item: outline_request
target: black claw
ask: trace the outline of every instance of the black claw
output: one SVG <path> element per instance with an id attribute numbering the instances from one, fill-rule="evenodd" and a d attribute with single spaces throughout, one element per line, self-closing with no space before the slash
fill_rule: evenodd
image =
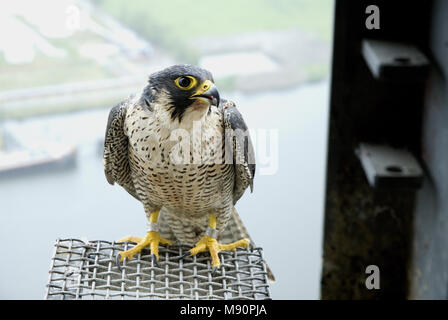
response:
<path id="1" fill-rule="evenodd" d="M 186 257 L 190 255 L 192 253 L 189 252 L 184 253 L 182 256 L 180 256 L 179 260 L 181 260 Z"/>
<path id="2" fill-rule="evenodd" d="M 253 252 L 255 248 L 252 242 L 249 242 L 249 247 L 251 252 Z"/>
<path id="3" fill-rule="evenodd" d="M 152 254 L 152 261 L 154 262 L 155 266 L 159 267 L 159 264 L 157 258 L 155 254 Z"/>
<path id="4" fill-rule="evenodd" d="M 122 269 L 120 258 L 122 256 L 118 253 L 116 256 L 116 257 L 115 261 L 118 268 L 121 273 Z"/>
<path id="5" fill-rule="evenodd" d="M 211 276 L 213 277 L 217 271 L 218 268 L 217 267 L 213 267 L 212 271 L 211 272 Z"/>

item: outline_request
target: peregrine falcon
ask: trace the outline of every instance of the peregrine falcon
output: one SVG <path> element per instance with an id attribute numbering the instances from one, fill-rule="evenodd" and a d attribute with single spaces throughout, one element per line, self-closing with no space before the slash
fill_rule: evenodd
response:
<path id="1" fill-rule="evenodd" d="M 235 250 L 237 246 L 249 248 L 251 241 L 235 210 L 234 206 L 249 186 L 252 192 L 255 171 L 254 150 L 244 121 L 234 103 L 220 98 L 211 73 L 201 68 L 190 65 L 175 65 L 150 75 L 147 85 L 140 94 L 130 97 L 111 109 L 107 125 L 104 149 L 104 167 L 107 180 L 112 185 L 116 182 L 135 198 L 142 202 L 147 218 L 147 234 L 143 237 L 128 236 L 118 241 L 130 241 L 138 244 L 132 249 L 118 253 L 117 260 L 130 259 L 144 248 L 149 247 L 154 261 L 158 262 L 158 245 L 175 243 L 192 246 L 187 255 L 194 255 L 200 252 L 210 251 L 214 273 L 221 263 L 217 253 L 223 250 Z M 234 224 L 239 231 L 226 237 L 226 228 Z M 230 239 L 233 243 L 221 244 L 217 240 L 228 239 L 243 234 L 243 239 Z"/>

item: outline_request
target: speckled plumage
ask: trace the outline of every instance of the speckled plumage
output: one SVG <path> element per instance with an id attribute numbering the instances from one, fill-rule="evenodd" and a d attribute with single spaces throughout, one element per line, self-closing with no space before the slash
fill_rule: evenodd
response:
<path id="1" fill-rule="evenodd" d="M 207 109 L 196 100 L 187 106 L 176 106 L 172 87 L 154 85 L 176 75 L 168 73 L 152 75 L 148 85 L 140 95 L 130 97 L 111 110 L 107 127 L 104 152 L 104 163 L 106 176 L 109 183 L 117 182 L 132 195 L 143 203 L 147 216 L 154 211 L 160 209 L 160 234 L 164 237 L 182 244 L 193 245 L 201 238 L 207 226 L 209 212 L 217 216 L 217 228 L 222 236 L 229 220 L 241 224 L 241 219 L 234 213 L 234 205 L 242 195 L 248 186 L 252 187 L 255 168 L 252 145 L 249 137 L 243 142 L 238 139 L 229 139 L 229 143 L 225 144 L 226 134 L 232 129 L 247 130 L 241 115 L 233 103 L 222 100 L 219 106 L 210 105 Z M 210 74 L 198 68 L 191 71 L 190 66 L 180 66 L 180 72 L 197 72 L 199 77 L 211 78 Z M 235 239 L 249 235 L 241 225 L 241 232 L 234 232 Z"/>

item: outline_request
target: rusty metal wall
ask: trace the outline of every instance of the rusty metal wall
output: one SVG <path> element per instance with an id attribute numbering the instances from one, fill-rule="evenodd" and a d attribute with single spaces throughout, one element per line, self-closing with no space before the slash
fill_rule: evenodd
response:
<path id="1" fill-rule="evenodd" d="M 404 299 L 408 297 L 412 283 L 409 273 L 413 248 L 416 193 L 420 196 L 423 190 L 374 188 L 369 185 L 354 150 L 362 141 L 409 149 L 422 163 L 422 127 L 427 130 L 422 121 L 426 82 L 408 83 L 380 81 L 374 78 L 362 56 L 361 45 L 363 39 L 378 39 L 391 41 L 410 42 L 431 58 L 431 53 L 428 43 L 432 2 L 386 1 L 357 1 L 337 0 L 336 5 L 330 115 L 330 123 L 327 168 L 327 179 L 323 266 L 321 288 L 321 298 L 326 299 Z M 381 25 L 379 30 L 370 30 L 365 27 L 366 9 L 369 5 L 377 5 L 380 9 Z M 369 265 L 377 265 L 380 271 L 380 289 L 368 289 L 365 284 L 367 276 L 366 269 Z M 445 155 L 440 155 L 438 161 L 444 160 L 448 163 Z M 436 149 L 441 148 L 442 139 Z M 439 169 L 434 168 L 436 175 Z"/>
<path id="2" fill-rule="evenodd" d="M 426 166 L 427 175 L 423 187 L 417 195 L 414 222 L 414 229 L 412 247 L 412 256 L 409 271 L 409 276 L 411 285 L 408 298 L 417 299 L 448 299 L 448 0 L 436 0 L 431 10 L 429 45 L 432 61 L 432 69 L 426 87 L 424 109 L 422 120 L 422 159 Z"/>

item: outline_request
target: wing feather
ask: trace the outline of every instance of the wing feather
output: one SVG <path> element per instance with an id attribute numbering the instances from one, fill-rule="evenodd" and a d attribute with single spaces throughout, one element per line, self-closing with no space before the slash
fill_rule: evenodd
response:
<path id="1" fill-rule="evenodd" d="M 103 158 L 105 174 L 107 181 L 112 185 L 116 182 L 124 188 L 129 193 L 139 201 L 132 178 L 129 162 L 128 147 L 129 141 L 124 131 L 124 123 L 129 102 L 129 98 L 114 107 L 110 111 L 107 125 L 105 138 Z"/>
<path id="2" fill-rule="evenodd" d="M 241 114 L 237 109 L 234 103 L 229 101 L 223 101 L 222 106 L 223 109 L 224 123 L 226 139 L 226 162 L 230 160 L 234 165 L 235 169 L 235 180 L 233 198 L 234 204 L 239 200 L 249 185 L 252 193 L 253 189 L 253 182 L 255 174 L 255 156 L 253 147 L 248 128 Z M 229 160 L 227 157 L 233 157 Z"/>

